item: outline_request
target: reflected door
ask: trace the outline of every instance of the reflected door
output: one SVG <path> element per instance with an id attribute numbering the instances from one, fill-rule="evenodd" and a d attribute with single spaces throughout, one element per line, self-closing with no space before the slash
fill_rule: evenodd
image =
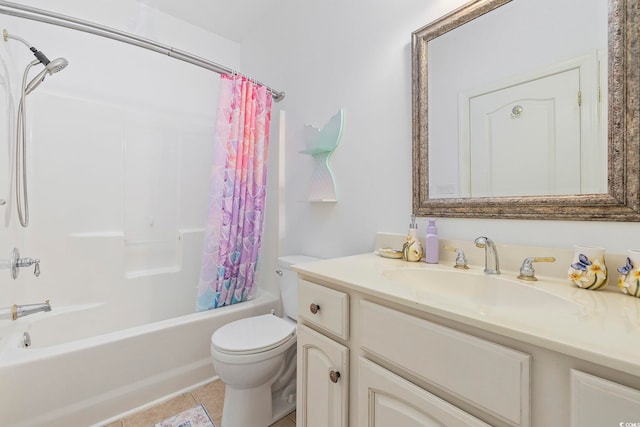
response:
<path id="1" fill-rule="evenodd" d="M 581 121 L 580 68 L 575 68 L 495 90 L 469 98 L 468 138 L 470 158 L 469 176 L 461 187 L 467 186 L 470 197 L 491 197 L 572 194 L 581 194 Z"/>

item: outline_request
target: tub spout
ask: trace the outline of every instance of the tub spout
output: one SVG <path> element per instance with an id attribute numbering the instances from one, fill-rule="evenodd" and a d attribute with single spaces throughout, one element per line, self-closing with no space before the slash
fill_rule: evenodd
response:
<path id="1" fill-rule="evenodd" d="M 16 320 L 22 317 L 40 312 L 48 312 L 52 310 L 49 300 L 47 300 L 43 303 L 20 305 L 15 304 L 11 307 L 0 309 L 0 318 L 11 318 L 12 320 Z"/>

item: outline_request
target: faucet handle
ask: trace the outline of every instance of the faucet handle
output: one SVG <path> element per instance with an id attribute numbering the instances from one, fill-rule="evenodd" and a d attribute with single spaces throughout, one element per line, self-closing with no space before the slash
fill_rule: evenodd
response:
<path id="1" fill-rule="evenodd" d="M 469 269 L 464 251 L 462 249 L 453 247 L 451 246 L 445 245 L 443 248 L 448 251 L 455 252 L 456 252 L 456 256 L 454 268 L 463 269 Z"/>
<path id="2" fill-rule="evenodd" d="M 517 277 L 518 279 L 530 281 L 535 281 L 539 280 L 535 277 L 535 271 L 533 267 L 533 262 L 555 262 L 556 259 L 553 257 L 528 257 L 523 260 L 522 265 L 520 269 L 520 273 Z"/>
<path id="3" fill-rule="evenodd" d="M 14 262 L 14 267 L 16 271 L 15 275 L 17 278 L 17 269 L 23 267 L 28 267 L 35 264 L 34 271 L 34 275 L 39 278 L 40 272 L 40 260 L 38 259 L 28 257 L 20 258 L 18 253 Z"/>

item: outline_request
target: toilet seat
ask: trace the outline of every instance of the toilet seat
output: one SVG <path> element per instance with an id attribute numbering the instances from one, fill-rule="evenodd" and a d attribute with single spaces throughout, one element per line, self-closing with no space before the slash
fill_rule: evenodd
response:
<path id="1" fill-rule="evenodd" d="M 221 327 L 214 332 L 211 338 L 212 347 L 218 352 L 230 355 L 248 355 L 265 352 L 278 347 L 295 337 L 296 331 L 296 323 L 290 322 L 271 314 L 266 314 L 242 319 L 232 322 Z"/>

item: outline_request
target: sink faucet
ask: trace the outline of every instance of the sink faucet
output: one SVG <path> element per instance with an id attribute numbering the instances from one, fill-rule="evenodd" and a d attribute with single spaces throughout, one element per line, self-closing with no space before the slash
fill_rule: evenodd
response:
<path id="1" fill-rule="evenodd" d="M 3 318 L 15 320 L 22 317 L 40 312 L 48 312 L 52 310 L 49 300 L 47 300 L 43 303 L 20 305 L 14 304 L 13 306 L 0 309 L 0 318 Z"/>
<path id="2" fill-rule="evenodd" d="M 499 263 L 499 259 L 498 255 L 497 250 L 493 241 L 487 237 L 481 236 L 476 238 L 474 242 L 477 248 L 485 248 L 485 265 L 484 272 L 487 274 L 500 274 Z"/>

